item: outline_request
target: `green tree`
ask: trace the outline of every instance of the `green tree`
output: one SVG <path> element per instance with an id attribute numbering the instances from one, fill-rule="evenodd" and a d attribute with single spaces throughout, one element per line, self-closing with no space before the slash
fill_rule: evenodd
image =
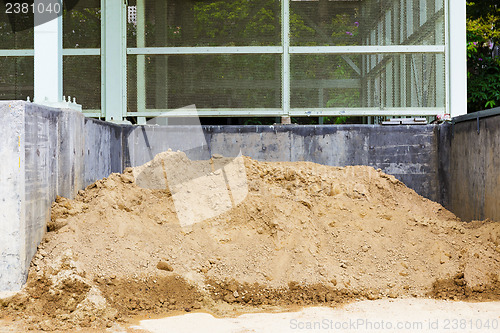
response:
<path id="1" fill-rule="evenodd" d="M 500 22 L 500 8 L 489 0 L 467 1 L 467 45 L 468 89 L 468 111 L 472 112 L 494 107 L 500 106 L 500 57 L 494 57 L 493 52 L 500 42 L 500 32 L 497 28 Z"/>

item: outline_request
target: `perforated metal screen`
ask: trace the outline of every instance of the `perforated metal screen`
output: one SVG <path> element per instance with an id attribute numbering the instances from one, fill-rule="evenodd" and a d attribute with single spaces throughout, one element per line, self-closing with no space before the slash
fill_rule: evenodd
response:
<path id="1" fill-rule="evenodd" d="M 100 49 L 101 45 L 101 14 L 100 1 L 96 0 L 81 0 L 69 11 L 65 11 L 63 17 L 63 48 L 70 49 L 77 55 L 63 56 L 63 94 L 67 96 L 76 97 L 77 103 L 81 104 L 84 110 L 99 110 L 101 107 L 101 57 L 98 55 L 87 55 L 83 52 L 78 55 L 79 49 Z"/>
<path id="2" fill-rule="evenodd" d="M 444 0 L 354 0 L 348 1 L 326 0 L 292 0 L 290 4 L 291 13 L 290 17 L 291 35 L 291 44 L 298 46 L 323 45 L 337 46 L 342 45 L 415 45 L 427 41 L 423 44 L 444 44 Z"/>
<path id="3" fill-rule="evenodd" d="M 16 14 L 7 15 L 4 5 L 2 1 L 0 8 L 0 50 L 29 49 L 33 49 L 34 45 L 34 34 L 33 29 L 23 29 L 23 26 L 16 26 Z"/>
<path id="4" fill-rule="evenodd" d="M 362 77 L 360 70 L 362 57 L 358 55 L 333 55 L 313 54 L 311 55 L 292 55 L 290 60 L 291 62 L 291 107 L 296 108 L 315 107 L 319 108 L 330 107 L 361 107 L 363 103 L 361 99 Z"/>
<path id="5" fill-rule="evenodd" d="M 288 98 L 290 109 L 369 108 L 443 108 L 445 104 L 445 62 L 444 51 L 427 53 L 399 53 L 392 49 L 391 53 L 358 51 L 353 54 L 313 48 L 320 46 L 343 47 L 347 46 L 372 47 L 419 45 L 445 45 L 445 17 L 444 0 L 395 0 L 391 1 L 369 0 L 293 0 L 288 2 L 288 15 L 284 11 L 279 0 L 237 1 L 176 1 L 162 2 L 141 0 L 131 3 L 136 20 L 129 23 L 128 46 L 138 50 L 154 47 L 189 47 L 189 54 L 174 55 L 174 49 L 163 50 L 166 54 L 128 55 L 128 111 L 178 108 L 192 104 L 203 109 L 234 108 L 239 109 L 266 108 L 283 108 L 283 93 Z M 260 50 L 277 54 L 244 55 L 235 54 L 202 55 L 205 46 L 277 46 L 284 45 L 285 49 L 277 53 L 264 48 L 250 50 L 257 54 Z M 282 36 L 282 15 L 289 18 L 289 36 Z M 283 64 L 283 52 L 290 52 L 289 63 Z M 289 80 L 290 91 L 283 91 L 283 80 Z M 310 49 L 292 49 L 298 46 Z"/>
<path id="6" fill-rule="evenodd" d="M 76 97 L 79 104 L 86 109 L 90 109 L 97 110 L 101 108 L 101 61 L 100 56 L 63 56 L 63 73 L 64 95 L 69 96 Z"/>
<path id="7" fill-rule="evenodd" d="M 34 80 L 33 57 L 0 57 L 0 100 L 26 100 L 28 96 L 33 97 L 34 86 L 33 85 Z"/>
<path id="8" fill-rule="evenodd" d="M 136 13 L 137 24 L 145 24 L 145 37 L 144 46 L 151 47 L 181 46 L 185 47 L 200 46 L 235 46 L 258 45 L 281 45 L 281 4 L 280 0 L 263 0 L 197 1 L 175 0 L 166 1 L 144 0 L 139 2 L 139 9 Z M 136 38 L 128 38 L 128 47 L 137 47 L 137 42 Z M 132 23 L 128 29 L 134 31 L 131 36 L 141 38 L 135 34 L 136 24 Z M 129 5 L 137 8 L 137 1 L 129 1 Z"/>
<path id="9" fill-rule="evenodd" d="M 137 102 L 138 60 L 144 62 L 145 102 L 144 107 L 148 109 L 174 109 L 194 104 L 199 108 L 281 108 L 281 56 L 272 54 L 256 55 L 234 55 L 129 55 L 128 60 L 128 109 L 134 111 L 138 109 Z"/>
<path id="10" fill-rule="evenodd" d="M 0 100 L 4 100 L 25 99 L 29 96 L 33 97 L 33 82 L 34 78 L 33 63 L 33 57 L 0 56 Z M 14 24 L 5 12 L 2 5 L 2 10 L 0 10 L 0 50 L 10 50 L 33 49 L 34 42 L 33 37 L 33 30 L 28 29 L 15 32 Z"/>
<path id="11" fill-rule="evenodd" d="M 76 6 L 69 11 L 64 11 L 63 20 L 63 48 L 101 48 L 101 20 L 100 1 L 90 0 L 79 0 Z"/>
<path id="12" fill-rule="evenodd" d="M 445 64 L 443 55 L 422 54 L 395 55 L 391 54 L 363 55 L 344 54 L 340 55 L 291 55 L 291 90 L 291 108 L 309 108 L 340 107 L 344 108 L 377 107 L 383 108 L 388 107 L 443 107 L 445 100 Z"/>
<path id="13" fill-rule="evenodd" d="M 284 2 L 277 0 L 130 0 L 126 19 L 127 61 L 126 70 L 127 83 L 127 112 L 146 111 L 159 113 L 193 104 L 204 110 L 248 110 L 263 109 L 276 110 L 276 115 L 299 110 L 321 110 L 325 114 L 334 109 L 343 108 L 348 115 L 350 108 L 427 108 L 444 109 L 446 103 L 445 0 L 291 0 Z M 101 109 L 101 57 L 98 52 L 101 46 L 101 9 L 99 0 L 80 0 L 77 6 L 63 15 L 63 46 L 73 53 L 64 57 L 64 94 L 75 96 L 85 109 Z M 29 56 L 0 57 L 0 99 L 22 99 L 33 95 L 33 58 Z M 33 29 L 13 33 L 7 16 L 0 12 L 0 50 L 33 49 Z M 406 46 L 418 46 L 409 51 Z M 351 53 L 349 47 L 356 47 Z"/>

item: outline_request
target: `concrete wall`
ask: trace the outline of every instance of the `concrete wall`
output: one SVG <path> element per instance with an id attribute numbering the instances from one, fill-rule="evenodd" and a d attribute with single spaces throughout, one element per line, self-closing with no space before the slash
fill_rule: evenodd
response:
<path id="1" fill-rule="evenodd" d="M 168 149 L 185 151 L 190 159 L 207 159 L 215 153 L 227 156 L 236 156 L 240 153 L 261 161 L 309 161 L 332 166 L 361 165 L 369 165 L 395 176 L 419 194 L 436 201 L 440 199 L 438 167 L 438 149 L 439 143 L 438 126 L 405 126 L 387 127 L 370 125 L 292 126 L 288 124 L 277 126 L 203 126 L 203 134 L 197 133 L 198 128 L 189 126 L 140 126 L 124 128 L 124 166 L 138 166 L 150 160 L 158 153 Z"/>
<path id="2" fill-rule="evenodd" d="M 79 112 L 52 109 L 25 102 L 0 102 L 0 159 L 2 163 L 0 170 L 0 291 L 19 289 L 25 280 L 30 261 L 45 231 L 51 204 L 57 194 L 72 198 L 79 189 L 114 172 L 121 172 L 124 167 L 140 165 L 152 159 L 155 154 L 169 149 L 185 151 L 191 159 L 207 159 L 214 153 L 235 157 L 240 153 L 262 161 L 310 161 L 333 166 L 369 165 L 394 175 L 423 196 L 446 204 L 463 217 L 473 216 L 494 218 L 499 212 L 499 140 L 500 118 L 482 120 L 480 135 L 476 133 L 475 123 L 456 125 L 452 136 L 451 126 L 403 126 L 389 127 L 365 125 L 297 126 L 188 126 L 141 126 L 117 125 L 86 118 Z"/>
<path id="3" fill-rule="evenodd" d="M 80 180 L 83 168 L 83 162 L 81 144 L 83 140 L 83 127 L 80 120 L 82 116 L 76 112 L 63 112 L 38 106 L 34 104 L 20 104 L 24 107 L 24 129 L 21 140 L 24 144 L 24 163 L 20 166 L 24 171 L 25 193 L 21 201 L 24 209 L 24 256 L 20 258 L 23 270 L 23 275 L 27 274 L 27 269 L 40 241 L 45 233 L 46 222 L 49 217 L 50 206 L 56 195 L 73 197 L 76 191 L 83 185 Z"/>
<path id="4" fill-rule="evenodd" d="M 477 119 L 456 123 L 452 126 L 448 126 L 445 141 L 449 143 L 442 155 L 443 167 L 449 170 L 442 187 L 448 190 L 448 201 L 444 205 L 461 218 L 468 221 L 473 220 L 482 220 L 488 218 L 500 222 L 500 115 L 479 119 L 479 132 Z"/>
<path id="5" fill-rule="evenodd" d="M 20 289 L 25 280 L 29 264 L 45 231 L 51 204 L 57 195 L 73 198 L 78 190 L 114 172 L 120 172 L 127 166 L 138 166 L 150 160 L 157 154 L 168 149 L 185 151 L 191 159 L 207 159 L 214 153 L 235 157 L 240 153 L 261 161 L 309 161 L 334 166 L 369 165 L 394 175 L 419 194 L 441 203 L 465 220 L 489 218 L 500 221 L 500 115 L 479 119 L 479 134 L 476 120 L 441 125 L 388 127 L 364 125 L 318 126 L 197 126 L 141 126 L 119 125 L 86 118 L 79 112 L 53 109 L 29 103 L 17 102 L 0 102 L 0 162 L 0 291 Z"/>
<path id="6" fill-rule="evenodd" d="M 79 112 L 67 110 L 63 111 L 45 107 L 30 103 L 16 101 L 14 102 L 0 102 L 0 159 L 1 163 L 0 172 L 0 291 L 20 289 L 25 280 L 30 262 L 46 230 L 46 222 L 50 217 L 50 206 L 57 195 L 72 198 L 78 190 L 98 179 L 122 170 L 121 147 L 122 134 L 120 126 L 87 119 Z"/>
<path id="7" fill-rule="evenodd" d="M 1 163 L 0 172 L 0 291 L 7 290 L 16 290 L 23 282 L 26 270 L 25 265 L 26 256 L 25 243 L 25 211 L 23 202 L 25 189 L 24 169 L 20 167 L 24 164 L 24 107 L 20 105 L 12 105 L 0 103 L 0 123 L 3 127 L 0 131 L 0 159 Z"/>
<path id="8" fill-rule="evenodd" d="M 106 177 L 114 172 L 123 172 L 122 137 L 123 128 L 122 126 L 94 119 L 85 118 L 84 123 L 84 136 L 85 140 L 84 147 L 84 167 L 83 180 L 85 187 L 100 179 Z"/>

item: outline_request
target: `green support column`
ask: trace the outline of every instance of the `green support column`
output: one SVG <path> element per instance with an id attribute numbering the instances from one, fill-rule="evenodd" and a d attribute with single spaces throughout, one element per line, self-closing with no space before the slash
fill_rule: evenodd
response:
<path id="1" fill-rule="evenodd" d="M 168 56 L 155 56 L 155 82 L 154 97 L 155 103 L 154 105 L 156 109 L 168 109 Z M 167 8 L 168 0 L 163 0 L 154 2 L 156 24 L 155 43 L 156 46 L 167 46 L 168 42 L 167 38 L 168 34 L 168 21 Z M 155 120 L 155 122 L 160 125 L 168 125 L 168 117 L 161 117 Z"/>
<path id="2" fill-rule="evenodd" d="M 102 110 L 106 120 L 116 122 L 122 122 L 127 107 L 126 100 L 127 96 L 126 67 L 126 5 L 123 0 L 101 0 L 102 15 L 101 26 L 101 55 L 102 77 Z"/>

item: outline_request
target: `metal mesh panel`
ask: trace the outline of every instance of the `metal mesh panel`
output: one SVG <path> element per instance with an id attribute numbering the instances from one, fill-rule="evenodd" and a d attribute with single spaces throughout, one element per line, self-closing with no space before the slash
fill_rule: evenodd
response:
<path id="1" fill-rule="evenodd" d="M 346 55 L 291 55 L 291 108 L 312 107 L 360 107 L 361 76 L 358 74 L 361 60 L 360 56 Z"/>
<path id="2" fill-rule="evenodd" d="M 0 10 L 0 49 L 33 49 L 34 45 L 34 29 L 28 29 L 15 32 L 13 31 L 11 23 L 8 16 L 5 12 L 5 8 L 2 2 L 2 10 Z"/>
<path id="3" fill-rule="evenodd" d="M 63 20 L 63 48 L 100 48 L 101 40 L 100 1 L 92 0 L 80 0 L 75 7 L 68 11 L 64 11 Z"/>
<path id="4" fill-rule="evenodd" d="M 367 107 L 444 107 L 445 101 L 445 63 L 443 55 L 425 54 L 410 54 L 408 55 L 387 55 L 380 57 L 368 56 L 364 56 L 364 70 L 365 74 L 364 85 L 364 100 Z"/>
<path id="5" fill-rule="evenodd" d="M 129 20 L 128 47 L 144 46 L 149 47 L 184 46 L 188 47 L 197 46 L 229 46 L 256 45 L 281 45 L 281 28 L 280 24 L 281 8 L 280 0 L 256 0 L 252 1 L 244 0 L 194 1 L 179 0 L 162 1 L 146 0 L 142 2 L 130 1 L 129 5 L 138 6 L 135 10 L 137 21 Z M 145 1 L 144 15 L 145 19 L 145 41 L 141 42 L 144 36 L 137 36 L 137 25 L 143 24 L 141 20 L 141 5 Z M 140 39 L 138 44 L 136 38 Z"/>
<path id="6" fill-rule="evenodd" d="M 281 108 L 281 55 L 177 55 L 173 56 L 159 55 L 134 56 L 128 55 L 128 108 L 130 112 L 138 109 L 137 102 L 143 100 L 136 87 L 141 87 L 137 69 L 143 61 L 145 68 L 144 82 L 148 82 L 142 93 L 145 98 L 145 107 L 149 109 L 173 109 L 195 104 L 197 108 Z"/>
<path id="7" fill-rule="evenodd" d="M 392 1 L 374 0 L 290 0 L 290 11 L 291 44 L 296 46 L 319 45 L 412 45 L 425 43 L 439 45 L 444 43 L 444 0 L 396 0 Z"/>
<path id="8" fill-rule="evenodd" d="M 101 61 L 100 56 L 63 56 L 63 94 L 67 96 L 76 97 L 77 103 L 81 104 L 83 109 L 100 109 L 101 105 Z"/>
<path id="9" fill-rule="evenodd" d="M 291 89 L 291 107 L 296 108 L 352 107 L 444 107 L 445 99 L 445 64 L 443 55 L 423 54 L 393 55 L 389 54 L 369 55 L 291 55 Z"/>
<path id="10" fill-rule="evenodd" d="M 0 100 L 26 100 L 29 95 L 31 99 L 33 99 L 34 91 L 34 70 L 33 57 L 0 57 Z"/>
<path id="11" fill-rule="evenodd" d="M 126 59 L 127 63 L 127 112 L 134 112 L 138 111 L 138 104 L 144 104 L 137 100 L 137 92 L 138 88 L 137 75 L 137 61 L 138 57 L 144 59 L 141 61 L 145 61 L 146 56 L 142 56 L 128 55 Z M 145 96 L 145 91 L 143 93 Z"/>

